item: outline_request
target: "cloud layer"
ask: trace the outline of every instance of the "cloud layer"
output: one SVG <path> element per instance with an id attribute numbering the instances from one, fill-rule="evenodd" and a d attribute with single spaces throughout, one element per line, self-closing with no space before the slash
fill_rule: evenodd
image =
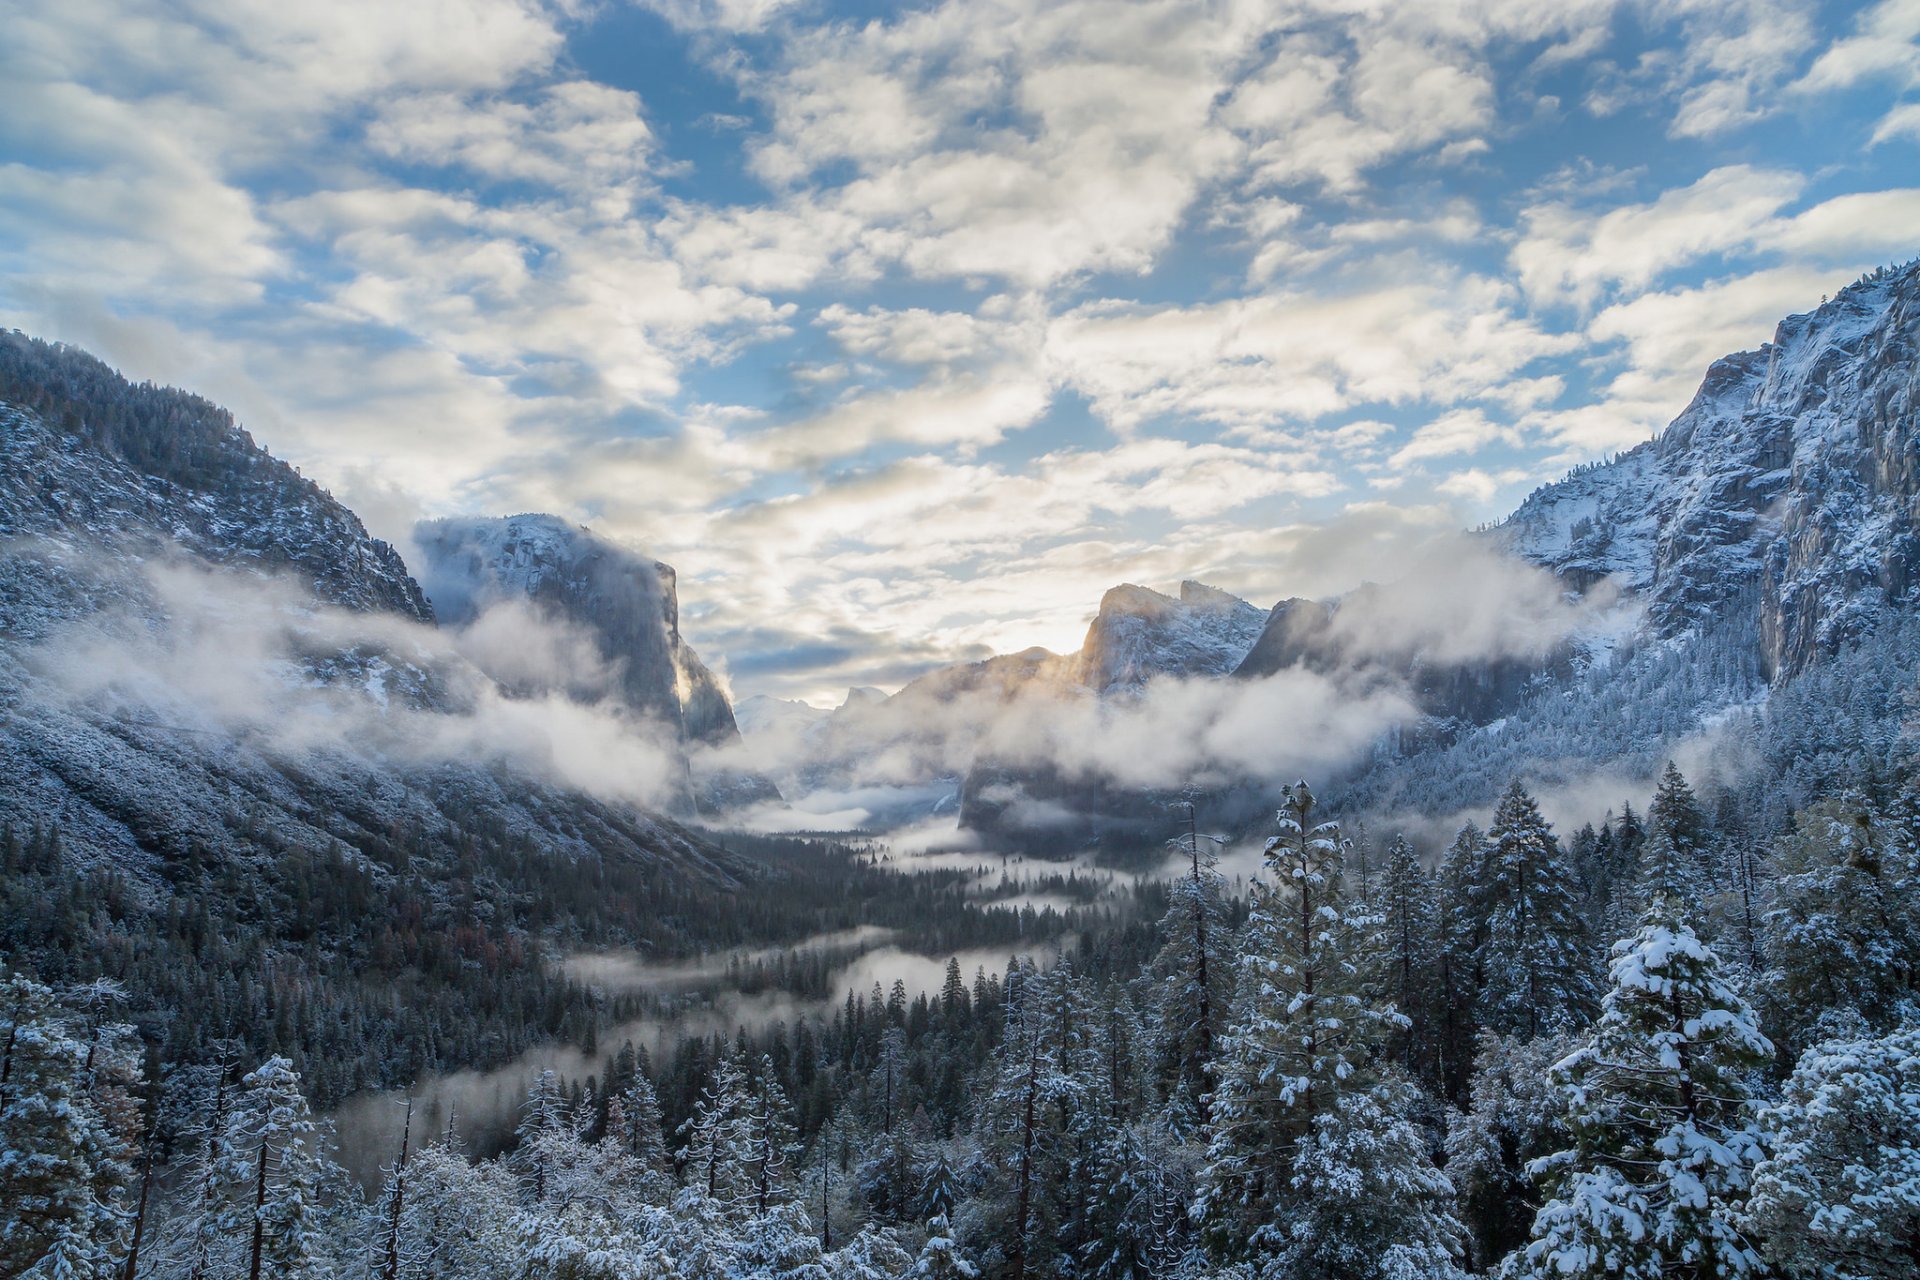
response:
<path id="1" fill-rule="evenodd" d="M 734 657 L 738 688 L 827 698 L 849 683 L 895 684 L 938 662 L 1037 643 L 1069 648 L 1106 585 L 1202 576 L 1262 599 L 1304 592 L 1321 569 L 1287 552 L 1304 529 L 1398 503 L 1413 521 L 1469 523 L 1491 516 L 1566 465 L 1633 444 L 1678 412 L 1707 359 L 1756 342 L 1864 268 L 1915 254 L 1920 19 L 1905 0 L 1840 12 L 1796 0 L 1494 0 L 1441 4 L 1228 0 L 942 0 L 875 19 L 773 0 L 674 0 L 590 7 L 557 0 L 436 0 L 410 5 L 192 0 L 160 10 L 116 0 L 79 0 L 17 17 L 0 56 L 12 108 L 0 122 L 0 321 L 93 347 L 131 373 L 201 389 L 395 535 L 414 514 L 549 509 L 643 546 L 681 568 L 690 636 L 706 655 Z"/>

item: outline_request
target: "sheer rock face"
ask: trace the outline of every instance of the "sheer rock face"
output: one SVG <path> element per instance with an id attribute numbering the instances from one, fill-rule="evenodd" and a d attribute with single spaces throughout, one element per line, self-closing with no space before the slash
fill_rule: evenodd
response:
<path id="1" fill-rule="evenodd" d="M 1260 609 L 1223 591 L 1192 581 L 1182 582 L 1178 599 L 1129 583 L 1106 592 L 1078 656 L 1075 675 L 1079 682 L 1100 694 L 1137 692 L 1156 676 L 1224 676 L 1236 669 L 1260 635 L 1267 619 Z"/>
<path id="2" fill-rule="evenodd" d="M 542 615 L 584 630 L 613 674 L 616 695 L 629 711 L 667 725 L 687 748 L 727 746 L 740 741 L 733 711 L 721 683 L 680 636 L 676 576 L 673 567 L 636 554 L 552 515 L 526 514 L 500 518 L 463 518 L 422 522 L 414 533 L 424 559 L 422 573 L 441 618 L 451 626 L 468 622 L 491 604 L 510 599 L 526 600 Z M 778 799 L 778 791 L 770 782 L 750 775 L 730 773 L 700 780 L 704 807 Z"/>
<path id="3" fill-rule="evenodd" d="M 672 724 L 688 742 L 721 743 L 738 738 L 732 709 L 718 680 L 679 635 L 677 577 L 672 567 L 635 554 L 554 516 L 532 514 L 500 518 L 465 518 L 422 522 L 414 532 L 424 558 L 422 574 L 444 622 L 460 626 L 493 602 L 516 598 L 529 600 L 540 612 L 584 629 L 593 638 L 602 659 L 617 666 L 618 693 L 629 708 Z"/>
<path id="4" fill-rule="evenodd" d="M 1672 639 L 1727 620 L 1751 625 L 1764 671 L 1775 681 L 1793 677 L 1818 657 L 1870 629 L 1877 614 L 1909 593 L 1920 558 L 1915 506 L 1920 503 L 1920 364 L 1920 262 L 1853 285 L 1811 313 L 1789 317 L 1761 350 L 1728 356 L 1712 365 L 1692 403 L 1660 436 L 1617 458 L 1537 491 L 1492 536 L 1581 589 L 1610 577 L 1644 598 L 1653 634 Z"/>

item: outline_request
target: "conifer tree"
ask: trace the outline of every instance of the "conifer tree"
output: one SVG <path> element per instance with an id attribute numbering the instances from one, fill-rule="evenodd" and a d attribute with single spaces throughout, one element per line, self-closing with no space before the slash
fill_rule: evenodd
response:
<path id="1" fill-rule="evenodd" d="M 1211 1099 L 1212 1137 L 1200 1175 L 1197 1211 L 1218 1254 L 1255 1260 L 1270 1278 L 1386 1276 L 1423 1267 L 1444 1275 L 1458 1248 L 1458 1226 L 1446 1208 L 1452 1187 L 1434 1167 L 1407 1118 L 1415 1097 L 1411 1086 L 1379 1061 L 1391 1036 L 1407 1028 L 1407 1020 L 1379 1002 L 1363 973 L 1368 918 L 1349 914 L 1343 892 L 1345 842 L 1336 823 L 1317 821 L 1314 796 L 1301 782 L 1290 787 L 1265 859 L 1269 883 L 1255 884 L 1245 937 L 1234 1009 L 1215 1067 L 1216 1087 Z"/>
<path id="2" fill-rule="evenodd" d="M 617 1097 L 617 1121 L 611 1119 L 616 1113 L 610 1106 L 609 1136 L 619 1143 L 622 1151 L 649 1172 L 661 1173 L 666 1171 L 670 1161 L 665 1142 L 663 1121 L 657 1093 L 645 1075 L 636 1071 L 628 1085 Z"/>
<path id="3" fill-rule="evenodd" d="M 249 1236 L 247 1280 L 296 1280 L 316 1273 L 321 1211 L 319 1192 L 328 1168 L 298 1075 L 287 1058 L 273 1057 L 242 1079 L 235 1119 L 236 1138 L 227 1176 L 240 1193 L 229 1220 Z"/>
<path id="4" fill-rule="evenodd" d="M 1476 1000 L 1484 979 L 1484 947 L 1486 928 L 1478 886 L 1483 878 L 1484 836 L 1471 821 L 1461 828 L 1443 858 L 1437 888 L 1439 897 L 1436 1002 L 1436 1038 L 1442 1095 L 1458 1104 L 1465 1102 L 1473 1072 L 1477 1021 Z"/>
<path id="5" fill-rule="evenodd" d="M 1913 854 L 1894 824 L 1878 822 L 1857 798 L 1813 804 L 1798 817 L 1794 831 L 1775 844 L 1773 901 L 1762 923 L 1770 966 L 1764 981 L 1773 1021 L 1795 1045 L 1814 1038 L 1823 1019 L 1843 1027 L 1849 1011 L 1875 1030 L 1886 1030 L 1912 1017 L 1920 1003 L 1920 879 Z"/>
<path id="6" fill-rule="evenodd" d="M 1398 1057 L 1411 1077 L 1436 1080 L 1440 1047 L 1435 1025 L 1438 1000 L 1434 987 L 1440 944 L 1435 884 L 1404 837 L 1397 836 L 1389 847 L 1377 904 L 1381 915 L 1380 951 L 1387 991 L 1401 1014 L 1410 1021 L 1407 1030 L 1399 1035 Z"/>
<path id="7" fill-rule="evenodd" d="M 779 1083 L 771 1057 L 763 1056 L 752 1085 L 752 1101 L 748 1119 L 746 1175 L 751 1186 L 754 1212 L 762 1216 L 786 1198 L 787 1184 L 786 1160 L 796 1146 L 789 1103 Z"/>
<path id="8" fill-rule="evenodd" d="M 1150 969 L 1156 988 L 1155 1020 L 1157 1065 L 1162 1093 L 1180 1117 L 1199 1116 L 1201 1100 L 1210 1087 L 1205 1073 L 1231 997 L 1232 970 L 1219 949 L 1228 936 L 1224 885 L 1218 872 L 1214 848 L 1217 838 L 1199 832 L 1193 802 L 1186 801 L 1187 831 L 1170 843 L 1185 863 L 1185 872 L 1169 886 L 1169 906 L 1158 931 L 1164 942 Z"/>
<path id="9" fill-rule="evenodd" d="M 1586 949 L 1586 937 L 1569 871 L 1551 829 L 1522 785 L 1516 779 L 1501 799 L 1485 838 L 1484 879 L 1478 888 L 1486 921 L 1485 983 L 1478 1004 L 1483 1025 L 1498 1032 L 1531 1037 L 1582 1025 L 1591 1015 L 1597 992 Z"/>
<path id="10" fill-rule="evenodd" d="M 1760 1257 L 1740 1229 L 1740 1214 L 1762 1146 L 1749 1102 L 1749 1076 L 1769 1060 L 1773 1051 L 1750 1008 L 1728 982 L 1716 954 L 1697 938 L 1678 901 L 1662 896 L 1651 905 L 1636 936 L 1613 947 L 1611 985 L 1601 1016 L 1580 1048 L 1552 1069 L 1565 1101 L 1572 1145 L 1532 1166 L 1551 1194 L 1534 1222 L 1532 1241 L 1515 1261 L 1516 1273 L 1542 1280 L 1575 1280 L 1579 1277 L 1637 1280 L 1683 1275 L 1732 1279 L 1758 1273 Z"/>
<path id="11" fill-rule="evenodd" d="M 1763 1242 L 1766 1258 L 1782 1275 L 1863 1280 L 1895 1280 L 1920 1274 L 1920 1026 L 1904 1026 L 1885 1036 L 1824 1042 L 1801 1056 L 1778 1101 L 1760 1114 L 1769 1154 L 1756 1168 L 1745 1220 L 1752 1237 Z"/>
<path id="12" fill-rule="evenodd" d="M 747 1074 L 737 1054 L 727 1054 L 716 1063 L 710 1081 L 679 1133 L 684 1142 L 678 1157 L 688 1185 L 727 1212 L 737 1212 L 751 1203 L 753 1188 L 750 1170 L 752 1143 L 752 1117 Z"/>
<path id="13" fill-rule="evenodd" d="M 17 972 L 0 977 L 0 1273 L 80 1280 L 109 1276 L 125 1247 L 138 1120 L 123 1103 L 138 1070 L 122 1037 L 101 1027 L 89 1038 L 80 1013 L 61 1001 L 52 989 Z"/>

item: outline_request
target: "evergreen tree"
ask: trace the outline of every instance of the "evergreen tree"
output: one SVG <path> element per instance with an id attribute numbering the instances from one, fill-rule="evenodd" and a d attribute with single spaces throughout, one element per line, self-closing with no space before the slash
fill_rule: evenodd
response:
<path id="1" fill-rule="evenodd" d="M 645 1075 L 636 1071 L 627 1087 L 616 1099 L 617 1111 L 610 1107 L 609 1137 L 618 1142 L 624 1154 L 650 1172 L 664 1173 L 670 1164 L 664 1136 L 664 1124 L 656 1091 Z"/>
<path id="2" fill-rule="evenodd" d="M 1549 1036 L 1531 1040 L 1488 1033 L 1482 1037 L 1468 1109 L 1453 1114 L 1448 1125 L 1446 1169 L 1455 1186 L 1461 1217 L 1468 1227 L 1473 1261 L 1483 1270 L 1527 1240 L 1539 1201 L 1527 1169 L 1531 1162 L 1563 1148 L 1569 1136 L 1549 1069 L 1576 1046 L 1570 1035 Z"/>
<path id="3" fill-rule="evenodd" d="M 1920 1274 L 1920 1027 L 1907 1025 L 1883 1037 L 1826 1042 L 1804 1053 L 1777 1102 L 1760 1114 L 1770 1154 L 1756 1167 L 1745 1222 L 1753 1238 L 1764 1242 L 1764 1255 L 1782 1274 L 1832 1280 L 1895 1280 Z"/>
<path id="4" fill-rule="evenodd" d="M 752 1203 L 756 1186 L 750 1172 L 753 1149 L 752 1115 L 747 1074 L 737 1055 L 729 1054 L 717 1061 L 711 1079 L 679 1133 L 684 1142 L 678 1157 L 688 1186 L 726 1212 L 739 1212 Z"/>
<path id="5" fill-rule="evenodd" d="M 787 1187 L 786 1159 L 797 1146 L 790 1114 L 791 1109 L 777 1078 L 771 1057 L 763 1056 L 752 1086 L 753 1093 L 747 1133 L 748 1146 L 746 1175 L 751 1185 L 755 1214 L 765 1215 L 770 1208 L 786 1199 Z"/>
<path id="6" fill-rule="evenodd" d="M 1171 843 L 1185 863 L 1185 872 L 1170 885 L 1169 904 L 1158 931 L 1164 942 L 1150 969 L 1157 997 L 1154 1008 L 1157 1066 L 1162 1094 L 1182 1117 L 1200 1115 L 1201 1100 L 1210 1087 L 1206 1072 L 1231 995 L 1232 971 L 1219 950 L 1228 937 L 1224 884 L 1218 872 L 1214 848 L 1218 838 L 1199 833 L 1194 805 L 1186 802 L 1188 830 Z"/>
<path id="7" fill-rule="evenodd" d="M 1843 1027 L 1850 1012 L 1878 1031 L 1915 1018 L 1920 989 L 1920 867 L 1897 825 L 1877 821 L 1861 802 L 1851 799 L 1817 803 L 1800 814 L 1792 833 L 1775 844 L 1773 900 L 1762 924 L 1770 967 L 1765 979 L 1770 1013 L 1791 1044 L 1815 1038 L 1823 1019 Z"/>
<path id="8" fill-rule="evenodd" d="M 1424 1266 L 1444 1272 L 1457 1248 L 1458 1227 L 1444 1207 L 1452 1187 L 1434 1167 L 1408 1120 L 1414 1090 L 1379 1062 L 1390 1037 L 1407 1029 L 1407 1020 L 1379 1002 L 1362 973 L 1368 918 L 1349 915 L 1343 893 L 1345 843 L 1336 823 L 1316 821 L 1312 792 L 1302 783 L 1288 787 L 1277 834 L 1266 846 L 1267 884 L 1255 884 L 1245 935 L 1234 1011 L 1215 1066 L 1216 1087 L 1211 1099 L 1213 1135 L 1200 1176 L 1196 1211 L 1219 1254 L 1257 1260 L 1268 1278 L 1392 1276 Z"/>
<path id="9" fill-rule="evenodd" d="M 1472 1079 L 1478 993 L 1484 982 L 1486 923 L 1479 886 L 1484 878 L 1485 837 L 1473 823 L 1463 825 L 1443 858 L 1438 881 L 1439 905 L 1435 1032 L 1442 1094 L 1454 1102 L 1464 1102 Z"/>
<path id="10" fill-rule="evenodd" d="M 1436 1022 L 1439 993 L 1434 990 L 1440 945 L 1436 887 L 1406 840 L 1398 835 L 1390 845 L 1381 881 L 1378 904 L 1381 915 L 1380 951 L 1387 991 L 1410 1025 L 1399 1039 L 1398 1057 L 1409 1075 L 1436 1082 L 1440 1045 Z"/>
<path id="11" fill-rule="evenodd" d="M 1485 983 L 1478 1004 L 1483 1024 L 1494 1031 L 1530 1037 L 1583 1025 L 1591 1016 L 1597 993 L 1586 950 L 1586 937 L 1570 875 L 1552 830 L 1523 786 L 1516 779 L 1501 799 L 1485 838 L 1484 877 L 1477 889 L 1486 923 Z"/>
<path id="12" fill-rule="evenodd" d="M 1552 1194 L 1535 1219 L 1532 1241 L 1514 1263 L 1518 1275 L 1557 1280 L 1586 1276 L 1633 1280 L 1682 1275 L 1728 1279 L 1757 1274 L 1761 1260 L 1739 1227 L 1739 1215 L 1761 1147 L 1749 1102 L 1748 1079 L 1773 1053 L 1751 1009 L 1727 982 L 1717 957 L 1695 934 L 1676 901 L 1662 896 L 1653 903 L 1635 937 L 1615 945 L 1604 1011 L 1581 1048 L 1552 1069 L 1566 1104 L 1571 1146 L 1533 1164 Z"/>
<path id="13" fill-rule="evenodd" d="M 239 1194 L 230 1199 L 230 1223 L 247 1233 L 248 1280 L 269 1276 L 279 1280 L 295 1280 L 318 1273 L 319 1235 L 322 1223 L 321 1188 L 330 1171 L 298 1077 L 289 1061 L 275 1056 L 242 1079 L 234 1121 L 236 1132 L 226 1177 Z"/>
<path id="14" fill-rule="evenodd" d="M 139 1119 L 128 1104 L 139 1068 L 118 1028 L 96 1028 L 90 1036 L 78 1011 L 60 1001 L 53 990 L 23 974 L 0 975 L 0 1272 L 11 1275 L 83 1280 L 108 1276 L 125 1248 L 130 1215 L 127 1195 L 134 1178 L 132 1161 Z"/>

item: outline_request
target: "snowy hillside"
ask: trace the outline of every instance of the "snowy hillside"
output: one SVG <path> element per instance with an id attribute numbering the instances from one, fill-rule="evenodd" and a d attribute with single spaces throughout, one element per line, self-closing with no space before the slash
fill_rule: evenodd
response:
<path id="1" fill-rule="evenodd" d="M 1651 625 L 1659 636 L 1674 637 L 1737 615 L 1755 629 L 1764 670 L 1775 678 L 1797 674 L 1820 654 L 1862 634 L 1880 607 L 1907 594 L 1920 561 L 1915 512 L 1920 511 L 1920 365 L 1920 262 L 1861 280 L 1812 312 L 1783 320 L 1771 344 L 1715 362 L 1690 406 L 1661 435 L 1607 465 L 1588 468 L 1533 494 L 1495 534 L 1504 545 L 1583 588 L 1608 577 L 1645 596 Z"/>
<path id="2" fill-rule="evenodd" d="M 364 845 L 400 829 L 420 832 L 421 866 L 475 814 L 534 847 L 571 856 L 605 853 L 725 877 L 733 871 L 678 830 L 626 807 L 591 799 L 568 786 L 580 770 L 543 752 L 540 705 L 506 701 L 433 626 L 433 611 L 396 553 L 327 493 L 257 447 L 223 410 L 184 392 L 128 384 L 91 356 L 13 335 L 0 336 L 0 821 L 21 830 L 58 820 L 75 859 L 164 880 L 184 857 L 250 862 L 276 851 Z"/>

